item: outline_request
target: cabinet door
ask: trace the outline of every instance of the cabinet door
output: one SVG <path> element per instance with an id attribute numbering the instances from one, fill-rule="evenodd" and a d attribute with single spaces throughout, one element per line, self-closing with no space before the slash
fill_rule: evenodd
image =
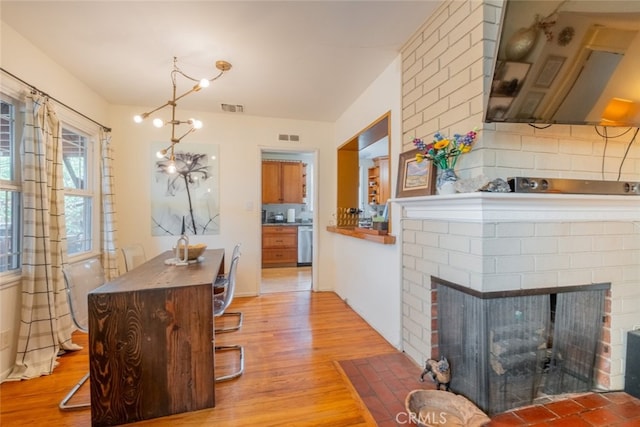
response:
<path id="1" fill-rule="evenodd" d="M 379 197 L 378 204 L 386 204 L 390 196 L 390 190 L 389 167 L 389 161 L 388 157 L 381 157 L 378 159 L 379 179 L 379 184 L 378 189 Z"/>
<path id="2" fill-rule="evenodd" d="M 262 161 L 262 203 L 268 204 L 271 203 L 282 203 L 282 182 L 281 177 L 280 162 L 268 161 Z"/>
<path id="3" fill-rule="evenodd" d="M 282 184 L 282 203 L 302 203 L 303 195 L 302 170 L 302 162 L 281 162 Z"/>

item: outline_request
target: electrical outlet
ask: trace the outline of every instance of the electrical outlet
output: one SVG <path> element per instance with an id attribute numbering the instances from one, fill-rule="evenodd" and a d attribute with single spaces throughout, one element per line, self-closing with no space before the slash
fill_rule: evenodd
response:
<path id="1" fill-rule="evenodd" d="M 2 350 L 6 349 L 10 347 L 11 332 L 10 330 L 0 331 L 0 350 Z"/>

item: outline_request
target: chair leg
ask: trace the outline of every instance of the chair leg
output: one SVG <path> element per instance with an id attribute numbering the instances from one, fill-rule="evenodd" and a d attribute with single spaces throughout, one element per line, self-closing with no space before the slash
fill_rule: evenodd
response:
<path id="1" fill-rule="evenodd" d="M 229 316 L 233 316 L 238 317 L 238 322 L 233 326 L 223 328 L 215 329 L 215 333 L 223 333 L 232 332 L 240 329 L 242 325 L 243 319 L 243 314 L 240 312 L 224 312 L 220 317 Z"/>
<path id="2" fill-rule="evenodd" d="M 59 404 L 59 409 L 63 411 L 81 409 L 90 407 L 90 403 L 84 403 L 80 404 L 68 405 L 69 401 L 85 382 L 89 379 L 90 373 L 86 373 L 82 378 L 72 389 Z"/>
<path id="3" fill-rule="evenodd" d="M 239 345 L 223 345 L 219 346 L 215 346 L 214 348 L 216 352 L 221 351 L 239 351 L 239 369 L 231 374 L 225 375 L 220 376 L 215 378 L 215 382 L 221 382 L 231 380 L 237 378 L 243 374 L 244 370 L 244 348 Z"/>

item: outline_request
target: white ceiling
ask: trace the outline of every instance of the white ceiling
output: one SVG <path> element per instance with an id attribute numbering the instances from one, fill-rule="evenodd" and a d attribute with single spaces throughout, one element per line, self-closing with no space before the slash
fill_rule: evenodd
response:
<path id="1" fill-rule="evenodd" d="M 112 104 L 154 107 L 171 98 L 170 73 L 174 57 L 178 57 L 178 65 L 185 73 L 198 78 L 216 75 L 215 61 L 222 59 L 230 62 L 233 68 L 208 88 L 180 100 L 180 108 L 199 111 L 220 112 L 221 103 L 244 105 L 244 114 L 306 120 L 335 121 L 356 98 L 395 58 L 403 45 L 419 28 L 438 5 L 440 0 L 402 1 L 198 1 L 19 1 L 1 0 L 0 19 L 11 27 Z M 194 83 L 178 78 L 178 93 L 188 90 Z M 64 102 L 64 94 L 49 93 Z"/>

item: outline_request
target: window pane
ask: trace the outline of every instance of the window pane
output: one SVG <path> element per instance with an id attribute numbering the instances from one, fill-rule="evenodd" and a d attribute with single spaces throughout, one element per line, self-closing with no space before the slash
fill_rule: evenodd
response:
<path id="1" fill-rule="evenodd" d="M 14 133 L 13 129 L 14 121 L 14 106 L 8 102 L 0 101 L 0 179 L 10 181 L 14 179 L 13 172 L 13 157 L 14 153 L 13 149 Z"/>
<path id="2" fill-rule="evenodd" d="M 20 208 L 20 193 L 15 191 L 0 190 L 0 272 L 18 269 L 20 265 L 20 239 L 21 233 L 19 228 Z"/>
<path id="3" fill-rule="evenodd" d="M 77 133 L 63 128 L 62 134 L 63 144 L 64 180 L 64 184 L 65 188 L 82 189 L 87 189 L 87 138 L 83 135 Z"/>
<path id="4" fill-rule="evenodd" d="M 71 255 L 91 251 L 91 239 L 92 233 L 91 222 L 91 197 L 65 195 L 65 212 L 68 252 Z"/>

